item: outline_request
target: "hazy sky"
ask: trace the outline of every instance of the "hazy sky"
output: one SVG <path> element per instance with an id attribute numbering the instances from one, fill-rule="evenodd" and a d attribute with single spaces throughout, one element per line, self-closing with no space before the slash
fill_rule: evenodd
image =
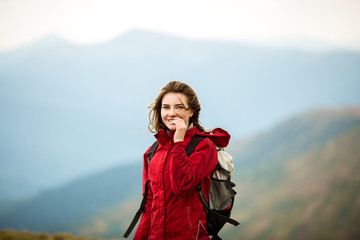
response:
<path id="1" fill-rule="evenodd" d="M 72 42 L 82 44 L 89 44 L 111 40 L 120 34 L 135 28 L 141 28 L 196 39 L 213 39 L 251 41 L 268 44 L 283 43 L 290 40 L 304 43 L 314 41 L 321 44 L 337 46 L 360 50 L 360 0 L 183 0 L 179 1 L 169 0 L 0 0 L 0 50 L 10 50 L 22 45 L 28 44 L 50 34 L 56 34 Z"/>

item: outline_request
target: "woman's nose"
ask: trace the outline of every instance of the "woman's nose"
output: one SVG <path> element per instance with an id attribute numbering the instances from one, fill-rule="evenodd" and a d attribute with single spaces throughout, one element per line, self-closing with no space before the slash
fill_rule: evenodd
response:
<path id="1" fill-rule="evenodd" d="M 176 115 L 176 112 L 174 108 L 170 108 L 169 115 L 174 116 L 172 115 Z"/>

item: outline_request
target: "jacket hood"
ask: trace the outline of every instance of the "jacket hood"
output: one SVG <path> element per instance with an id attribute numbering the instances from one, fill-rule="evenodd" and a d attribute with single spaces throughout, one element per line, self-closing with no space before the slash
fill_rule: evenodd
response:
<path id="1" fill-rule="evenodd" d="M 230 138 L 231 137 L 230 134 L 226 131 L 220 128 L 216 128 L 214 129 L 208 130 L 204 132 L 198 132 L 197 135 L 204 136 L 210 139 L 216 146 L 224 148 L 225 147 L 229 144 Z"/>

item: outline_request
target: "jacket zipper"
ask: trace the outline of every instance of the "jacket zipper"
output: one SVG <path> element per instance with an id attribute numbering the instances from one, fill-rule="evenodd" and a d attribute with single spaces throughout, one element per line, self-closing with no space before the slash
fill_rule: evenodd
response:
<path id="1" fill-rule="evenodd" d="M 192 225 L 191 221 L 191 217 L 190 212 L 191 214 L 190 208 L 191 207 L 187 206 L 188 220 L 189 224 L 189 228 L 192 235 L 193 240 L 194 238 L 194 234 Z"/>
<path id="2" fill-rule="evenodd" d="M 165 228 L 166 220 L 165 222 L 166 214 L 166 204 L 165 199 L 166 201 L 165 197 L 166 193 L 165 192 L 165 186 L 164 175 L 164 171 L 165 165 L 169 155 L 169 153 L 172 147 L 172 143 L 170 139 L 170 146 L 167 152 L 163 166 L 162 172 L 162 176 L 163 186 L 164 192 L 163 190 L 164 196 L 163 195 L 164 199 L 164 230 L 163 235 L 164 233 L 164 240 L 165 238 Z"/>

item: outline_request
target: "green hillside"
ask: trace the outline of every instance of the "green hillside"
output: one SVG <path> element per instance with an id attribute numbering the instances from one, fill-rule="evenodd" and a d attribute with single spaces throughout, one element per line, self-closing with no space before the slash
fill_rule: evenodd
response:
<path id="1" fill-rule="evenodd" d="M 359 226 L 360 218 L 360 177 L 359 173 L 360 169 L 360 127 L 356 127 L 343 134 L 316 146 L 310 151 L 289 159 L 285 162 L 267 162 L 256 168 L 246 174 L 237 176 L 238 188 L 237 204 L 233 216 L 241 221 L 241 226 L 237 228 L 228 227 L 223 236 L 227 239 L 350 239 L 360 239 L 360 230 Z"/>
<path id="2" fill-rule="evenodd" d="M 102 240 L 100 239 L 90 237 L 74 236 L 68 233 L 57 233 L 53 234 L 41 233 L 36 233 L 25 231 L 4 230 L 0 231 L 0 240 Z"/>

